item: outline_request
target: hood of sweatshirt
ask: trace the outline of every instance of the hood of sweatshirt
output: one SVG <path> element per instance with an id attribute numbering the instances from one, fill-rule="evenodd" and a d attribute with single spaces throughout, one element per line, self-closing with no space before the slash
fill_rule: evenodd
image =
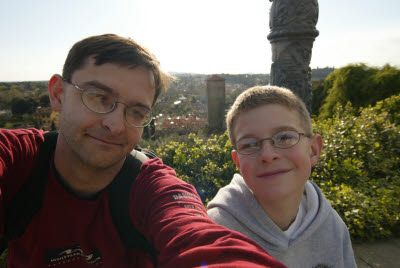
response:
<path id="1" fill-rule="evenodd" d="M 235 174 L 230 184 L 220 189 L 214 199 L 209 203 L 207 208 L 210 215 L 216 222 L 230 229 L 243 233 L 264 247 L 272 248 L 277 251 L 285 251 L 290 247 L 305 240 L 315 232 L 326 220 L 331 212 L 331 203 L 325 198 L 317 185 L 310 181 L 305 184 L 305 190 L 302 202 L 305 207 L 305 214 L 299 225 L 293 233 L 289 236 L 287 235 L 270 219 L 245 183 L 240 174 Z M 227 213 L 231 216 L 229 220 L 224 221 L 224 219 L 217 220 L 212 217 L 212 213 L 215 208 L 223 211 L 222 215 Z"/>

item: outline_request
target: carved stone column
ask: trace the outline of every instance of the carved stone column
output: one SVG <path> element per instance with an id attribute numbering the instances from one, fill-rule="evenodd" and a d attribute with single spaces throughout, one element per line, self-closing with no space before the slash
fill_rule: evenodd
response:
<path id="1" fill-rule="evenodd" d="M 270 34 L 268 35 L 272 48 L 272 62 L 270 74 L 271 76 L 271 84 L 286 87 L 290 89 L 303 99 L 310 113 L 311 113 L 311 70 L 310 65 L 313 43 L 319 33 L 315 26 L 317 22 L 319 9 L 317 0 L 269 0 L 273 2 L 270 11 Z"/>

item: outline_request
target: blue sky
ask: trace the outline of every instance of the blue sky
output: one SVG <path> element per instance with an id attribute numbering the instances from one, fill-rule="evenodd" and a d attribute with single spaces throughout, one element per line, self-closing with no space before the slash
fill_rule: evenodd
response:
<path id="1" fill-rule="evenodd" d="M 221 73 L 269 73 L 271 62 L 271 48 L 267 36 L 269 32 L 269 9 L 272 3 L 268 0 L 132 0 L 42 0 L 38 1 L 24 0 L 16 0 L 12 1 L 0 0 L 0 9 L 3 13 L 0 17 L 0 81 L 16 81 L 47 80 L 55 73 L 60 73 L 68 51 L 74 43 L 88 36 L 106 33 L 115 33 L 135 40 L 149 48 L 159 59 L 164 70 L 172 72 Z M 317 28 L 321 33 L 314 43 L 311 67 L 341 67 L 351 63 L 364 62 L 371 66 L 381 66 L 386 63 L 400 67 L 400 1 L 396 0 L 373 1 L 369 0 L 319 0 L 319 17 Z"/>

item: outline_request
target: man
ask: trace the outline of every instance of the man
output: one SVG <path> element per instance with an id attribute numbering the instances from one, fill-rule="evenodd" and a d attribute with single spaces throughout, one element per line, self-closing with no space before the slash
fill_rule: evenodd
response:
<path id="1" fill-rule="evenodd" d="M 155 258 L 139 249 L 127 248 L 123 243 L 113 222 L 108 202 L 110 186 L 126 161 L 126 157 L 138 144 L 144 127 L 151 121 L 151 108 L 159 95 L 166 87 L 169 77 L 159 69 L 159 64 L 152 54 L 134 41 L 110 34 L 86 38 L 74 45 L 70 51 L 65 63 L 62 76 L 54 74 L 49 83 L 49 95 L 52 108 L 60 113 L 59 134 L 40 211 L 34 216 L 21 237 L 11 240 L 8 246 L 8 267 L 126 267 L 198 267 L 202 266 L 215 267 L 253 266 L 283 267 L 280 263 L 269 256 L 261 248 L 245 237 L 213 223 L 208 217 L 194 187 L 177 178 L 175 172 L 158 158 L 146 160 L 130 190 L 129 201 L 129 212 L 133 225 L 154 247 L 157 253 Z M 43 131 L 35 129 L 0 130 L 0 177 L 1 197 L 0 206 L 6 209 L 37 163 L 39 147 L 43 140 Z M 4 228 L 4 214 L 0 213 L 0 226 Z"/>

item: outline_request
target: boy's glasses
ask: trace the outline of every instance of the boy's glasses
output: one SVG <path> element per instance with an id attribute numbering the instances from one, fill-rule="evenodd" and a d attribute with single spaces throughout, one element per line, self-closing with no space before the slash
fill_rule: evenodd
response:
<path id="1" fill-rule="evenodd" d="M 81 92 L 81 99 L 84 105 L 90 110 L 97 113 L 104 114 L 109 113 L 113 111 L 117 105 L 118 102 L 126 106 L 125 113 L 125 118 L 128 124 L 136 128 L 141 128 L 147 126 L 151 122 L 152 118 L 151 110 L 145 108 L 140 106 L 132 106 L 128 107 L 126 104 L 115 100 L 113 95 L 109 92 L 105 90 L 95 87 L 90 87 L 83 89 L 76 85 L 71 82 L 64 81 L 72 85 Z"/>
<path id="2" fill-rule="evenodd" d="M 236 151 L 240 154 L 245 155 L 249 155 L 254 154 L 258 152 L 262 149 L 263 141 L 270 140 L 273 146 L 277 148 L 286 149 L 295 146 L 299 141 L 301 136 L 307 136 L 303 133 L 299 133 L 295 131 L 289 130 L 284 131 L 280 131 L 275 134 L 270 138 L 261 139 L 253 138 L 243 138 L 237 142 L 236 146 L 233 146 Z"/>

